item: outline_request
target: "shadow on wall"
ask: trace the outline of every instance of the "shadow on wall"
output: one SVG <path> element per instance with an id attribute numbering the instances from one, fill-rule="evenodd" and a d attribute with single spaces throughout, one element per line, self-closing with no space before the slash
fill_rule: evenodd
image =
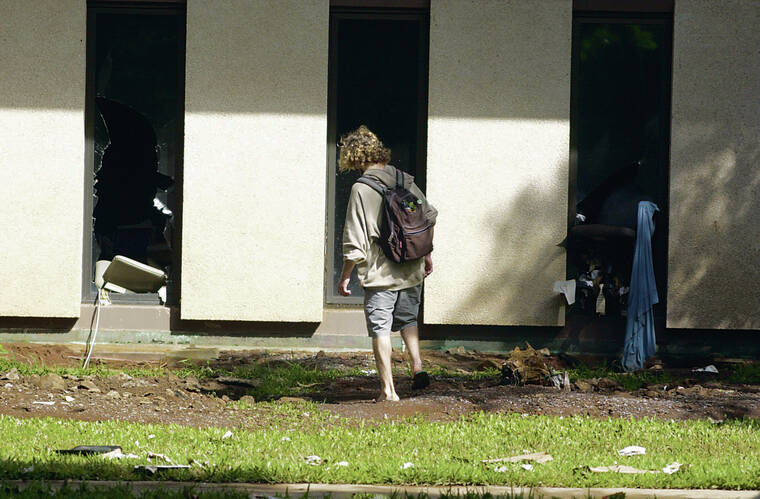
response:
<path id="1" fill-rule="evenodd" d="M 446 316 L 457 319 L 464 324 L 511 324 L 538 326 L 555 326 L 564 322 L 563 296 L 552 293 L 553 281 L 565 279 L 565 249 L 557 246 L 565 238 L 566 208 L 565 193 L 554 192 L 554 185 L 566 186 L 566 180 L 558 182 L 547 182 L 547 187 L 533 183 L 525 187 L 508 201 L 503 209 L 489 213 L 481 223 L 482 227 L 491 227 L 487 242 L 481 240 L 473 244 L 488 244 L 488 249 L 481 252 L 480 260 L 465 264 L 474 271 L 471 276 L 464 275 L 459 284 L 466 292 L 446 311 Z M 565 174 L 568 168 L 562 167 L 556 170 Z M 555 221 L 552 227 L 541 221 Z M 559 203 L 555 200 L 559 195 L 564 199 Z M 438 272 L 447 272 L 444 267 Z M 559 205 L 563 211 L 556 211 Z"/>
<path id="2" fill-rule="evenodd" d="M 738 129 L 734 118 L 721 123 L 706 124 L 704 120 L 674 126 L 672 147 L 668 301 L 668 328 L 760 329 L 760 250 L 760 225 L 757 220 L 760 209 L 760 132 L 757 125 Z"/>

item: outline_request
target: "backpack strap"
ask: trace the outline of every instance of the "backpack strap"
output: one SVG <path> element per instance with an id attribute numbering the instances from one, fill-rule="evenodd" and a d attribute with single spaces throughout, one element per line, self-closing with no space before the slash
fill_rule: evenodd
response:
<path id="1" fill-rule="evenodd" d="M 396 187 L 404 187 L 404 179 L 403 172 L 397 168 L 396 169 Z"/>
<path id="2" fill-rule="evenodd" d="M 356 180 L 358 183 L 362 183 L 369 186 L 383 197 L 387 189 L 385 186 L 374 180 L 367 177 L 363 176 Z"/>

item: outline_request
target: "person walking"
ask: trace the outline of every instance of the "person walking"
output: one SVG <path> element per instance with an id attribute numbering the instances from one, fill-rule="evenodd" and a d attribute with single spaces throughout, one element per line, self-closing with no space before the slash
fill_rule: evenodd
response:
<path id="1" fill-rule="evenodd" d="M 423 279 L 433 272 L 433 264 L 431 255 L 402 263 L 397 263 L 387 258 L 378 242 L 380 236 L 384 197 L 367 184 L 356 182 L 352 187 L 346 213 L 342 247 L 344 262 L 337 285 L 339 293 L 344 296 L 352 294 L 348 287 L 352 270 L 356 268 L 359 281 L 364 290 L 364 311 L 381 385 L 381 392 L 376 400 L 399 401 L 393 382 L 391 358 L 391 331 L 399 331 L 408 351 L 413 378 L 412 389 L 420 389 L 429 385 L 429 376 L 423 369 L 419 346 L 418 316 Z M 338 167 L 340 172 L 357 171 L 388 188 L 396 187 L 397 169 L 390 164 L 391 152 L 367 126 L 362 126 L 340 138 Z M 410 175 L 403 174 L 404 187 L 415 195 L 429 222 L 434 225 L 438 211 L 429 203 Z"/>

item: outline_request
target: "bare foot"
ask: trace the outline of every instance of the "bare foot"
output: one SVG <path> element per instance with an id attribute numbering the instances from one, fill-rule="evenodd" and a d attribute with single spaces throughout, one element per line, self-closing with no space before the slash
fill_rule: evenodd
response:
<path id="1" fill-rule="evenodd" d="M 373 401 L 377 402 L 388 401 L 396 402 L 394 401 L 399 401 L 399 397 L 396 393 L 390 394 L 382 393 Z"/>

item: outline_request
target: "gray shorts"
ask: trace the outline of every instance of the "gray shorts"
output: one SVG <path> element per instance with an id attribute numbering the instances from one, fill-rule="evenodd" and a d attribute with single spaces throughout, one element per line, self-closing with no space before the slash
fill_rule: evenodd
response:
<path id="1" fill-rule="evenodd" d="M 369 337 L 378 337 L 389 336 L 392 331 L 399 331 L 418 324 L 418 317 L 422 284 L 413 287 L 395 291 L 364 289 L 364 307 Z"/>

